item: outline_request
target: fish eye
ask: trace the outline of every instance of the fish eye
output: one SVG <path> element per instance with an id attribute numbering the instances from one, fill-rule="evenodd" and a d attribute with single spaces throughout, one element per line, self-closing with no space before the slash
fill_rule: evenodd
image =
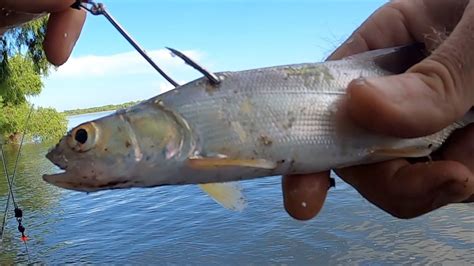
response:
<path id="1" fill-rule="evenodd" d="M 70 137 L 68 139 L 68 144 L 72 150 L 80 152 L 85 152 L 91 149 L 95 146 L 97 135 L 96 126 L 92 123 L 87 123 L 82 125 L 81 125 L 76 128 L 72 130 Z"/>
<path id="2" fill-rule="evenodd" d="M 81 128 L 82 129 L 77 130 L 74 137 L 76 141 L 82 144 L 85 144 L 87 140 L 88 136 L 87 132 L 86 130 Z"/>

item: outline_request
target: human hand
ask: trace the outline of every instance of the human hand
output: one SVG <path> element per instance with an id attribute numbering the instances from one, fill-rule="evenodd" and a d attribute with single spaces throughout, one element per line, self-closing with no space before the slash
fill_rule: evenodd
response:
<path id="1" fill-rule="evenodd" d="M 77 10 L 69 7 L 76 1 L 70 0 L 0 0 L 0 35 L 9 29 L 42 16 L 45 13 L 51 13 L 48 21 L 46 34 L 43 46 L 48 61 L 57 66 L 61 65 L 66 62 L 70 55 L 74 46 L 80 35 L 87 13 L 83 10 Z"/>
<path id="2" fill-rule="evenodd" d="M 330 61 L 369 50 L 392 47 L 421 41 L 432 51 L 431 55 L 401 75 L 353 81 L 348 87 L 347 96 L 344 107 L 351 119 L 363 127 L 378 133 L 400 137 L 419 137 L 433 133 L 449 125 L 464 115 L 474 104 L 474 26 L 474 1 L 464 0 L 399 0 L 390 2 L 378 10 L 341 46 L 329 57 Z M 341 178 L 351 185 L 369 201 L 394 216 L 401 218 L 411 218 L 416 217 L 451 203 L 466 202 L 474 202 L 474 124 L 454 133 L 441 149 L 434 154 L 432 163 L 416 163 L 405 159 L 401 159 L 369 165 L 352 167 L 335 171 Z M 288 213 L 295 218 L 305 220 L 314 217 L 322 207 L 328 187 L 327 185 L 328 173 L 319 173 L 302 177 L 295 176 L 283 178 L 283 191 L 285 207 Z M 300 206 L 303 201 L 312 201 L 310 208 Z M 315 197 L 315 191 L 324 191 L 323 196 Z"/>

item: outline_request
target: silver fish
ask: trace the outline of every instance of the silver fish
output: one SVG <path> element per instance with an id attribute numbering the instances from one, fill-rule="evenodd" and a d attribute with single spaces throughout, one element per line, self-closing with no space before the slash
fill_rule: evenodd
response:
<path id="1" fill-rule="evenodd" d="M 127 109 L 118 111 L 112 115 L 82 124 L 70 131 L 47 155 L 48 159 L 65 171 L 59 174 L 45 175 L 44 180 L 59 187 L 88 192 L 107 189 L 185 184 L 219 184 L 202 186 L 208 193 L 225 206 L 232 209 L 242 209 L 244 201 L 238 187 L 230 181 L 279 175 L 313 173 L 349 166 L 372 163 L 402 157 L 426 157 L 440 147 L 452 132 L 474 121 L 474 112 L 470 112 L 461 120 L 430 136 L 410 139 L 402 139 L 375 134 L 357 127 L 339 115 L 338 107 L 349 82 L 360 77 L 373 77 L 402 73 L 410 66 L 422 59 L 424 54 L 420 47 L 414 45 L 367 52 L 341 60 L 317 63 L 280 66 L 235 72 L 215 73 L 221 83 L 215 84 L 203 77 Z"/>

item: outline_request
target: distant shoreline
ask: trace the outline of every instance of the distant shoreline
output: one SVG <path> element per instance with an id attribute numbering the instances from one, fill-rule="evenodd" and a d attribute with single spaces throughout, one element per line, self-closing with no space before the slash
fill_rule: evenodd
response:
<path id="1" fill-rule="evenodd" d="M 99 115 L 103 113 L 112 113 L 118 110 L 118 109 L 116 110 L 111 110 L 101 111 L 84 113 L 78 114 L 66 115 L 67 119 L 71 119 L 72 118 L 84 116 L 91 115 Z"/>
<path id="2" fill-rule="evenodd" d="M 141 101 L 131 101 L 133 102 L 122 103 L 124 104 L 108 105 L 98 107 L 94 107 L 81 109 L 68 110 L 61 112 L 67 116 L 81 115 L 84 114 L 109 111 L 114 111 L 120 109 L 126 108 L 136 104 L 140 102 Z"/>

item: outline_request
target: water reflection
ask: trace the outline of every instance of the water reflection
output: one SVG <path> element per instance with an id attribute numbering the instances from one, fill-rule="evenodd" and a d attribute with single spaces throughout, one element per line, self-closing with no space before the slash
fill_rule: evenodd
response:
<path id="1" fill-rule="evenodd" d="M 236 213 L 225 210 L 208 198 L 195 186 L 184 186 L 108 191 L 88 194 L 62 190 L 47 184 L 41 180 L 41 174 L 58 170 L 43 157 L 52 144 L 33 145 L 28 143 L 24 148 L 15 183 L 16 196 L 25 213 L 24 222 L 30 239 L 29 245 L 32 262 L 52 264 L 75 263 L 194 264 L 345 264 L 427 264 L 439 262 L 470 265 L 474 263 L 474 209 L 466 205 L 454 205 L 416 219 L 407 221 L 396 220 L 369 204 L 348 186 L 339 180 L 336 189 L 332 190 L 319 218 L 308 222 L 300 222 L 290 219 L 283 210 L 278 177 L 242 182 L 250 204 L 244 212 Z M 4 241 L 1 245 L 0 263 L 11 264 L 27 261 L 16 227 L 16 223 L 10 210 Z M 5 177 L 0 173 L 0 209 L 4 206 L 7 193 Z M 13 170 L 14 147 L 7 147 L 8 166 Z M 73 117 L 70 127 L 94 117 Z"/>

